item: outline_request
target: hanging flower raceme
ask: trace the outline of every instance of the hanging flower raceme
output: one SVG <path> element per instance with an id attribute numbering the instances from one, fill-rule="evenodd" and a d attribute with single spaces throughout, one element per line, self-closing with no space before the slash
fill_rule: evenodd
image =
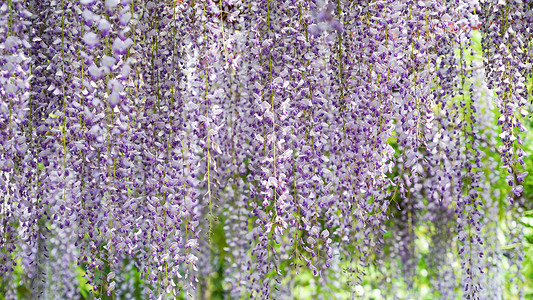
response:
<path id="1" fill-rule="evenodd" d="M 30 60 L 28 56 L 29 41 L 27 31 L 27 25 L 31 14 L 22 3 L 1 3 L 0 8 L 0 32 L 1 36 L 0 61 L 0 157 L 0 198 L 1 206 L 0 213 L 1 217 L 0 260 L 0 272 L 5 275 L 5 282 L 10 283 L 15 268 L 19 265 L 15 259 L 18 244 L 22 237 L 17 233 L 19 226 L 17 220 L 21 220 L 21 232 L 31 243 L 33 235 L 32 229 L 34 222 L 31 211 L 34 190 L 29 183 L 34 179 L 31 165 L 33 157 L 28 150 L 29 141 L 25 126 L 27 122 L 29 99 Z"/>

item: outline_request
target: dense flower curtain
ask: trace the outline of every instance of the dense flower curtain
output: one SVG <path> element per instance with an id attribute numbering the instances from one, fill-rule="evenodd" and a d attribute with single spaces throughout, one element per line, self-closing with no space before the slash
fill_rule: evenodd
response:
<path id="1" fill-rule="evenodd" d="M 206 279 L 215 274 L 222 277 L 225 298 L 286 299 L 293 297 L 303 275 L 310 272 L 317 298 L 362 296 L 356 288 L 373 265 L 384 276 L 375 283 L 386 298 L 407 290 L 405 297 L 416 297 L 417 262 L 423 257 L 429 271 L 433 296 L 445 299 L 500 299 L 506 284 L 500 274 L 501 260 L 514 263 L 519 297 L 521 249 L 503 250 L 497 238 L 501 214 L 518 214 L 529 205 L 523 186 L 525 179 L 524 123 L 530 111 L 533 52 L 533 2 L 525 0 L 385 1 L 310 0 L 171 0 L 167 1 L 133 0 L 2 0 L 0 4 L 0 290 L 6 298 L 79 299 L 79 285 L 88 285 L 95 297 L 172 299 L 209 297 Z M 422 225 L 430 242 L 424 254 L 416 246 Z M 520 230 L 515 223 L 507 233 L 511 242 L 520 240 Z M 503 178 L 510 191 L 502 195 L 495 187 Z M 482 49 L 475 52 L 476 37 Z"/>

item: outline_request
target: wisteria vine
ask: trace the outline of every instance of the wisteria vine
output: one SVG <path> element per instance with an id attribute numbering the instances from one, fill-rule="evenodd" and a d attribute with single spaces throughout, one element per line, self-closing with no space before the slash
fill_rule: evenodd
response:
<path id="1" fill-rule="evenodd" d="M 428 269 L 432 295 L 444 299 L 500 299 L 506 287 L 522 297 L 520 266 L 524 254 L 520 246 L 505 247 L 499 239 L 501 215 L 516 217 L 532 206 L 523 185 L 527 178 L 524 143 L 527 119 L 531 111 L 533 48 L 533 2 L 525 0 L 458 0 L 454 1 L 242 0 L 1 0 L 0 5 L 0 291 L 4 298 L 76 299 L 82 297 L 79 286 L 87 286 L 95 297 L 168 299 L 213 297 L 209 277 L 223 277 L 221 291 L 225 298 L 287 299 L 297 297 L 303 274 L 311 274 L 314 296 L 325 298 L 370 296 L 360 287 L 370 269 L 383 275 L 374 281 L 383 296 L 417 298 L 418 262 L 423 259 Z M 515 266 L 517 280 L 507 284 L 498 272 L 502 261 Z M 520 245 L 520 225 L 510 221 L 507 244 Z M 422 235 L 431 243 L 426 247 L 417 246 Z M 509 190 L 494 187 L 503 180 Z M 30 294 L 20 296 L 20 285 Z"/>

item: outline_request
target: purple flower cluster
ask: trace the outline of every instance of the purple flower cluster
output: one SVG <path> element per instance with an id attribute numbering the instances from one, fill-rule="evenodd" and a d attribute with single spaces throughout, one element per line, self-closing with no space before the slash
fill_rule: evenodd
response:
<path id="1" fill-rule="evenodd" d="M 373 265 L 405 286 L 381 282 L 382 293 L 394 294 L 406 286 L 408 296 L 415 298 L 419 261 L 424 260 L 431 273 L 432 292 L 442 298 L 482 299 L 501 294 L 504 286 L 497 264 L 506 259 L 497 239 L 500 190 L 493 187 L 503 177 L 510 187 L 507 197 L 512 212 L 524 207 L 525 156 L 522 118 L 528 114 L 527 80 L 531 79 L 533 59 L 533 6 L 528 1 L 458 1 L 238 0 L 173 0 L 169 1 L 109 0 L 0 0 L 0 291 L 9 299 L 17 299 L 17 286 L 25 286 L 33 298 L 78 298 L 78 285 L 87 283 L 96 297 L 110 296 L 132 298 L 135 292 L 151 299 L 204 296 L 206 281 L 223 265 L 223 290 L 229 298 L 283 299 L 292 297 L 303 273 L 312 273 L 317 297 L 344 297 L 342 285 L 347 278 L 352 298 L 360 293 L 356 288 Z M 473 40 L 481 32 L 482 59 L 478 59 Z M 521 256 L 519 248 L 511 262 L 519 265 Z M 133 278 L 133 272 L 140 272 L 140 288 Z M 83 272 L 84 282 L 78 283 L 78 272 Z M 497 151 L 502 163 L 492 159 Z"/>

